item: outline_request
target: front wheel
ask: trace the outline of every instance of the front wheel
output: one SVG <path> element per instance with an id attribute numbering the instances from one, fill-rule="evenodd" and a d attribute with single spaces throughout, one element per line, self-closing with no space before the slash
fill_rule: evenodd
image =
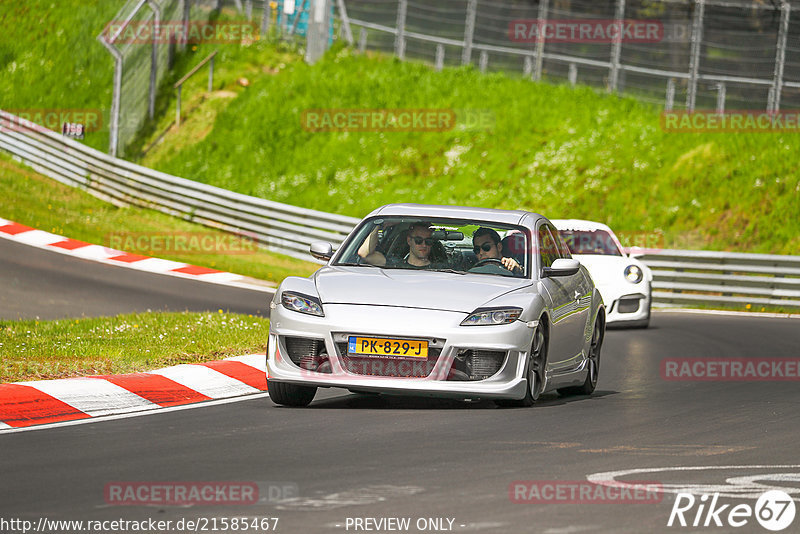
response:
<path id="1" fill-rule="evenodd" d="M 596 387 L 599 373 L 600 359 L 600 354 L 604 337 L 605 327 L 605 320 L 601 313 L 598 313 L 593 330 L 588 359 L 587 364 L 588 370 L 586 378 L 583 385 L 574 387 L 562 388 L 558 390 L 559 394 L 566 395 L 589 395 L 593 393 Z"/>
<path id="2" fill-rule="evenodd" d="M 278 383 L 267 380 L 267 387 L 268 393 L 273 402 L 279 405 L 298 407 L 304 407 L 311 403 L 317 391 L 317 387 L 294 385 L 296 384 Z"/>
<path id="3" fill-rule="evenodd" d="M 494 401 L 498 406 L 507 407 L 530 407 L 537 401 L 544 388 L 545 371 L 547 351 L 547 338 L 545 328 L 541 323 L 536 328 L 534 334 L 530 352 L 526 366 L 526 396 L 522 399 L 498 399 Z"/>

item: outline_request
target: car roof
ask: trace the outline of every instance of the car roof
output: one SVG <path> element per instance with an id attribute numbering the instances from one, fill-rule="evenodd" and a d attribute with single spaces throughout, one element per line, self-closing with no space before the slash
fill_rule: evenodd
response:
<path id="1" fill-rule="evenodd" d="M 520 224 L 524 217 L 531 216 L 533 221 L 544 217 L 539 214 L 522 210 L 506 210 L 472 207 L 416 204 L 412 203 L 398 203 L 383 206 L 370 213 L 368 217 L 380 215 L 385 216 L 407 216 L 425 218 L 433 218 L 437 217 L 461 219 L 474 219 L 509 224 Z"/>
<path id="2" fill-rule="evenodd" d="M 597 222 L 578 219 L 551 219 L 551 221 L 558 230 L 589 231 L 604 230 L 612 234 L 614 233 L 607 225 Z"/>

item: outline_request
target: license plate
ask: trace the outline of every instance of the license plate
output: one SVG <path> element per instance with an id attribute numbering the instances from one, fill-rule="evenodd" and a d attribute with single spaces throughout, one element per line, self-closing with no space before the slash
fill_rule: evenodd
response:
<path id="1" fill-rule="evenodd" d="M 427 359 L 428 355 L 428 342 L 423 340 L 393 339 L 350 336 L 348 342 L 348 354 L 373 355 L 394 358 Z"/>

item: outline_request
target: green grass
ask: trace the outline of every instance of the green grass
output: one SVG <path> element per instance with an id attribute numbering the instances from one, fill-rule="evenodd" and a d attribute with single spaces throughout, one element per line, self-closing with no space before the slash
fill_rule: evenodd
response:
<path id="1" fill-rule="evenodd" d="M 690 248 L 800 254 L 800 161 L 794 156 L 800 148 L 800 138 L 790 134 L 670 134 L 660 130 L 658 109 L 631 99 L 602 94 L 591 88 L 536 84 L 505 73 L 483 75 L 471 68 L 450 68 L 438 73 L 425 65 L 378 56 L 364 57 L 338 47 L 314 67 L 294 60 L 278 72 L 253 73 L 248 87 L 214 111 L 214 127 L 204 124 L 203 134 L 190 139 L 169 135 L 143 161 L 160 170 L 248 194 L 301 206 L 360 217 L 381 204 L 403 201 L 527 209 L 555 218 L 575 217 L 604 221 L 620 232 L 659 232 L 667 242 Z M 457 128 L 446 132 L 312 133 L 301 127 L 302 111 L 317 108 L 433 108 L 490 110 L 497 122 L 491 130 Z M 268 55 L 269 43 L 257 43 L 251 53 Z"/>
<path id="2" fill-rule="evenodd" d="M 79 189 L 66 186 L 34 172 L 13 162 L 6 155 L 0 155 L 0 188 L 3 192 L 0 202 L 0 217 L 43 230 L 87 242 L 124 250 L 132 253 L 158 257 L 232 272 L 278 283 L 288 275 L 310 276 L 319 265 L 263 250 L 242 253 L 236 250 L 224 249 L 219 253 L 198 253 L 197 249 L 187 248 L 168 253 L 137 248 L 137 242 L 128 242 L 134 247 L 126 246 L 127 235 L 145 234 L 148 239 L 144 245 L 163 243 L 170 236 L 198 233 L 216 238 L 226 234 L 151 210 L 132 207 L 118 207 L 100 200 Z M 124 232 L 119 246 L 111 239 L 120 232 Z M 162 241 L 156 240 L 161 235 Z"/>
<path id="3" fill-rule="evenodd" d="M 85 143 L 105 151 L 108 141 L 107 114 L 111 101 L 114 59 L 96 38 L 125 2 L 115 0 L 27 0 L 0 2 L 0 25 L 3 29 L 3 36 L 0 42 L 0 108 L 8 110 L 77 109 L 98 109 L 104 111 L 104 129 L 87 133 Z"/>
<path id="4" fill-rule="evenodd" d="M 22 321 L 0 321 L 0 382 L 9 382 L 91 375 L 139 372 L 177 364 L 210 361 L 232 356 L 265 351 L 269 320 L 264 318 L 228 313 L 215 313 L 144 313 L 120 315 L 115 317 L 70 319 L 49 321 L 28 320 Z"/>

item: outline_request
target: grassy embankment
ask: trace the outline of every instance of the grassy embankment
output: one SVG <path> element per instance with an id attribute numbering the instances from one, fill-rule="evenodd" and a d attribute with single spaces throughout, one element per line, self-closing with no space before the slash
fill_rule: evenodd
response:
<path id="1" fill-rule="evenodd" d="M 258 43 L 253 50 L 265 49 L 263 72 L 251 72 L 250 85 L 216 114 L 216 122 L 195 125 L 198 135 L 169 135 L 142 160 L 146 165 L 236 191 L 305 207 L 359 216 L 384 203 L 403 201 L 530 209 L 554 218 L 575 217 L 605 221 L 622 234 L 641 236 L 664 247 L 800 254 L 800 137 L 790 134 L 725 134 L 665 133 L 660 129 L 658 109 L 631 99 L 602 94 L 590 88 L 535 84 L 508 74 L 481 74 L 472 68 L 451 68 L 438 73 L 423 64 L 399 62 L 387 57 L 363 57 L 346 50 L 334 51 L 314 67 L 269 56 L 267 43 Z M 490 110 L 496 120 L 493 128 L 457 128 L 442 132 L 308 132 L 301 126 L 302 111 L 321 108 L 433 108 Z"/>

